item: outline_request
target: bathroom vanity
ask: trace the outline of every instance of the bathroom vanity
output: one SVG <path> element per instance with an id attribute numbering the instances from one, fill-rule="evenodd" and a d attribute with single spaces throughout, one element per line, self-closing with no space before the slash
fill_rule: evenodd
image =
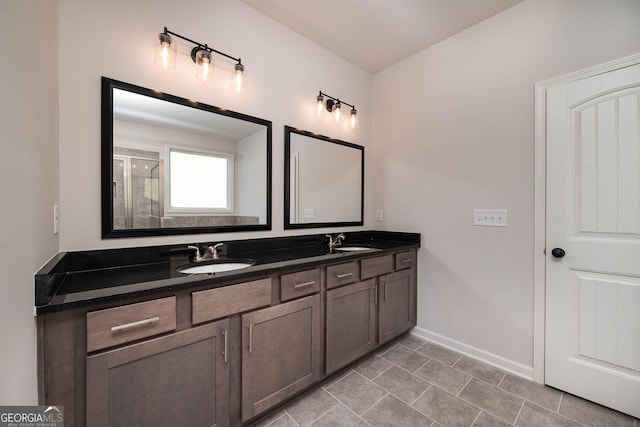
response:
<path id="1" fill-rule="evenodd" d="M 346 233 L 345 243 L 329 251 L 322 235 L 288 237 L 226 242 L 220 253 L 221 259 L 252 259 L 256 264 L 239 270 L 207 274 L 183 274 L 177 270 L 188 263 L 193 252 L 184 245 L 94 251 L 60 254 L 36 274 L 36 305 L 38 325 L 39 404 L 64 405 L 68 426 L 160 426 L 164 425 L 221 426 L 250 424 L 286 401 L 335 374 L 352 363 L 410 330 L 416 323 L 416 254 L 420 244 L 420 234 L 365 231 Z"/>

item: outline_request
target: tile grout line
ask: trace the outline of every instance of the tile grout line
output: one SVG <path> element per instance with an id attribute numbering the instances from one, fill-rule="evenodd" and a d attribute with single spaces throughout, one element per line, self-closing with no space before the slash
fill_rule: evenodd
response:
<path id="1" fill-rule="evenodd" d="M 562 401 L 564 397 L 564 392 L 561 392 L 561 395 L 557 406 L 556 413 L 560 414 L 560 412 L 559 412 L 562 402 Z"/>
<path id="2" fill-rule="evenodd" d="M 334 405 L 312 421 L 309 424 L 308 423 L 306 427 L 310 426 L 324 416 L 330 412 L 339 405 L 342 403 L 340 401 L 336 399 L 336 401 Z M 293 418 L 290 414 L 289 416 L 292 418 Z"/>
<path id="3" fill-rule="evenodd" d="M 391 394 L 391 393 L 386 390 L 382 389 L 385 391 L 385 395 L 377 401 L 364 411 L 363 411 L 361 418 L 363 418 L 362 416 L 363 416 L 374 407 L 379 403 L 386 397 Z"/>
<path id="4" fill-rule="evenodd" d="M 492 415 L 498 419 L 503 421 L 511 425 L 515 425 L 515 419 L 513 423 L 506 420 L 497 414 L 493 413 L 488 409 L 479 407 L 475 404 L 460 396 L 456 396 L 464 402 L 472 406 L 488 413 L 488 414 Z M 469 381 L 470 383 L 474 378 L 483 382 L 491 387 L 495 388 L 501 391 L 503 390 L 477 377 L 473 376 Z M 525 399 L 519 396 L 509 392 L 505 390 L 505 392 L 514 396 L 522 400 L 521 407 L 523 406 Z M 442 390 L 452 395 L 454 395 L 444 390 Z M 517 420 L 517 415 L 516 418 Z"/>
<path id="5" fill-rule="evenodd" d="M 472 375 L 466 374 L 470 376 L 469 377 L 468 381 L 464 384 L 455 396 L 462 399 L 460 396 L 460 395 L 464 390 L 470 383 L 475 377 Z M 463 371 L 458 371 L 461 372 Z"/>
<path id="6" fill-rule="evenodd" d="M 498 388 L 500 388 L 500 386 L 504 381 L 507 375 L 507 374 L 508 373 L 504 372 L 503 376 L 496 386 Z"/>
<path id="7" fill-rule="evenodd" d="M 524 398 L 521 404 L 520 408 L 512 424 L 514 425 L 516 424 L 519 417 L 523 409 L 525 404 L 528 401 L 525 399 Z"/>
<path id="8" fill-rule="evenodd" d="M 427 393 L 427 391 L 433 387 L 433 384 L 426 382 L 430 385 L 408 406 L 411 406 L 413 409 L 413 405 L 423 396 Z"/>
<path id="9" fill-rule="evenodd" d="M 358 414 L 354 411 L 345 403 L 336 396 L 326 389 L 325 391 L 339 402 L 337 403 L 342 405 L 351 412 L 367 424 L 370 425 L 362 416 Z M 349 374 L 354 373 L 360 375 L 367 381 L 371 382 L 375 385 L 377 386 L 378 385 L 374 383 L 356 371 L 352 370 L 353 371 Z M 384 389 L 381 389 L 386 392 L 385 396 L 390 393 Z M 363 412 L 363 416 L 367 411 L 372 408 L 369 408 Z M 373 404 L 371 407 L 375 406 L 381 399 L 377 402 Z M 339 380 L 342 381 L 342 379 L 346 378 L 346 376 Z"/>
<path id="10" fill-rule="evenodd" d="M 283 413 L 284 411 L 287 417 L 288 416 L 298 427 L 302 427 L 289 413 L 286 409 L 283 409 Z"/>
<path id="11" fill-rule="evenodd" d="M 266 427 L 272 426 L 276 421 L 278 421 L 284 417 L 288 415 L 283 408 L 282 412 L 283 412 L 281 416 L 277 418 L 265 426 Z"/>
<path id="12" fill-rule="evenodd" d="M 334 395 L 330 392 L 326 390 L 325 391 L 338 402 L 332 409 L 336 408 L 337 406 L 341 405 L 351 412 L 357 417 L 363 421 L 367 424 L 370 425 L 368 422 L 361 417 L 347 405 L 343 402 L 336 396 Z M 315 423 L 318 420 L 314 420 Z"/>
<path id="13" fill-rule="evenodd" d="M 473 426 L 478 419 L 482 413 L 482 409 L 481 409 L 476 416 L 471 424 L 471 426 L 469 427 L 473 427 Z"/>
<path id="14" fill-rule="evenodd" d="M 386 372 L 390 370 L 393 366 L 398 366 L 390 362 L 388 362 L 392 365 L 385 369 L 380 373 L 374 377 L 370 379 L 371 382 L 375 382 L 373 381 L 378 378 Z M 385 361 L 387 360 L 385 359 L 384 359 Z"/>

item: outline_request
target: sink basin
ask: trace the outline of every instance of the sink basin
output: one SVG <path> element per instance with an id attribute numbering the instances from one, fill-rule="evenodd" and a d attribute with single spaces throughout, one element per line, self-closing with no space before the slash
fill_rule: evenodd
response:
<path id="1" fill-rule="evenodd" d="M 194 265 L 194 264 L 187 265 L 177 268 L 177 271 L 184 274 L 211 274 L 236 270 L 250 267 L 255 264 L 255 260 L 249 259 L 218 259 L 202 262 Z"/>
<path id="2" fill-rule="evenodd" d="M 333 248 L 335 249 L 333 250 L 340 251 L 359 251 L 373 250 L 377 249 L 372 247 L 358 246 L 338 246 Z"/>

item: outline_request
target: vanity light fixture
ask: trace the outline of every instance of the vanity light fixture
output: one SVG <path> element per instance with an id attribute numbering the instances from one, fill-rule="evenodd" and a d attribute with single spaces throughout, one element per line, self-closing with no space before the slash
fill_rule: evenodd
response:
<path id="1" fill-rule="evenodd" d="M 214 53 L 236 61 L 231 81 L 231 89 L 237 92 L 243 92 L 245 84 L 245 68 L 240 58 L 236 58 L 227 54 L 212 48 L 207 45 L 190 39 L 171 31 L 164 27 L 164 31 L 158 35 L 158 43 L 155 50 L 155 62 L 165 69 L 171 69 L 176 67 L 176 44 L 172 37 L 173 36 L 186 41 L 195 45 L 191 51 L 191 57 L 196 66 L 196 77 L 205 82 L 212 82 L 214 75 L 214 63 L 212 55 Z"/>
<path id="2" fill-rule="evenodd" d="M 352 128 L 357 127 L 357 111 L 355 106 L 337 98 L 331 96 L 320 91 L 316 99 L 318 116 L 322 115 L 324 110 L 334 114 L 336 122 L 339 123 L 341 119 L 342 104 L 351 107 L 350 114 L 350 123 Z M 325 101 L 325 97 L 328 99 Z"/>

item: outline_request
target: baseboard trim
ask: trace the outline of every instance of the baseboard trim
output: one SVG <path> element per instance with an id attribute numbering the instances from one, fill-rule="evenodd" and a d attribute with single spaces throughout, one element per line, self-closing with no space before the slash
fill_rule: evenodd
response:
<path id="1" fill-rule="evenodd" d="M 475 347 L 447 337 L 439 334 L 416 326 L 411 332 L 412 334 L 447 348 L 501 369 L 518 376 L 525 378 L 529 380 L 533 380 L 533 368 Z"/>

